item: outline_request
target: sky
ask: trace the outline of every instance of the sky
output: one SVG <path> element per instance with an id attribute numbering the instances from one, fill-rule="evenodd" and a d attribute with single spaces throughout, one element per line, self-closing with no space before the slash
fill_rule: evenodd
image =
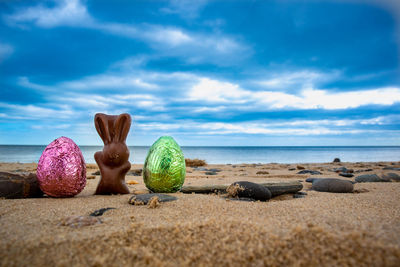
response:
<path id="1" fill-rule="evenodd" d="M 400 2 L 395 0 L 331 0 L 223 1 L 191 0 L 151 1 L 77 1 L 11 1 L 0 1 L 0 144 L 47 144 L 61 136 L 71 137 L 78 145 L 102 145 L 101 140 L 95 129 L 93 120 L 95 113 L 118 114 L 126 112 L 132 115 L 132 125 L 127 141 L 128 145 L 150 145 L 161 135 L 172 135 L 181 146 L 301 146 L 400 145 Z"/>

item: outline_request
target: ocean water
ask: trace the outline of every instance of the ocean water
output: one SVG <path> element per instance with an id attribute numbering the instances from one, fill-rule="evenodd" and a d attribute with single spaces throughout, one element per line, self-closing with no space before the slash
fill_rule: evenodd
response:
<path id="1" fill-rule="evenodd" d="M 255 147 L 193 147 L 181 147 L 186 158 L 197 158 L 206 160 L 209 164 L 219 164 L 256 163 L 313 163 L 332 162 L 334 158 L 338 157 L 345 162 L 392 161 L 400 161 L 400 146 L 343 146 L 339 147 L 335 146 L 323 146 L 313 147 L 309 146 Z M 45 146 L 7 145 L 0 145 L 0 162 L 15 162 L 28 163 L 35 162 L 37 163 Z M 130 146 L 130 162 L 140 164 L 144 163 L 149 147 L 145 146 Z M 95 163 L 93 156 L 96 151 L 102 150 L 102 146 L 80 146 L 82 152 L 87 163 Z"/>

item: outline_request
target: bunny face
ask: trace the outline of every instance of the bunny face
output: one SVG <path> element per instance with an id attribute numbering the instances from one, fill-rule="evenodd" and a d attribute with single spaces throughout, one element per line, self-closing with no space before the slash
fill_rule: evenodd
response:
<path id="1" fill-rule="evenodd" d="M 121 143 L 111 143 L 103 147 L 103 159 L 105 164 L 109 166 L 119 166 L 121 165 L 129 159 L 129 151 L 126 145 Z"/>

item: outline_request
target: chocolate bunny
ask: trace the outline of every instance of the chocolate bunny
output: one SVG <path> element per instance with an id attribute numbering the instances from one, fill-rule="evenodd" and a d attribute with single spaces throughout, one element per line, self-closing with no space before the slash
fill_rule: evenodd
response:
<path id="1" fill-rule="evenodd" d="M 131 125 L 131 118 L 129 114 L 109 115 L 97 113 L 94 119 L 96 129 L 104 143 L 103 151 L 96 152 L 94 157 L 100 169 L 101 177 L 95 193 L 96 195 L 113 194 L 128 194 L 129 190 L 125 182 L 125 175 L 130 169 L 131 165 L 129 161 L 129 150 L 125 142 Z"/>

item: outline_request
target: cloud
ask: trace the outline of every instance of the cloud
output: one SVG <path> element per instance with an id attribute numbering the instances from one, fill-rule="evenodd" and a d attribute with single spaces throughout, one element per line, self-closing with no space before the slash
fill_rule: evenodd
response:
<path id="1" fill-rule="evenodd" d="M 190 0 L 171 0 L 168 7 L 165 7 L 159 10 L 162 12 L 168 14 L 179 14 L 181 17 L 189 19 L 193 19 L 198 17 L 199 13 L 204 7 L 207 4 L 208 0 L 198 0 L 194 1 Z"/>
<path id="2" fill-rule="evenodd" d="M 6 118 L 11 119 L 26 120 L 49 119 L 69 119 L 77 114 L 71 107 L 64 104 L 62 105 L 58 105 L 58 108 L 46 107 L 35 105 L 30 104 L 26 105 L 15 104 L 11 104 L 0 102 L 0 108 L 4 109 L 3 112 L 6 116 Z"/>
<path id="3" fill-rule="evenodd" d="M 361 106 L 372 105 L 392 105 L 400 101 L 400 88 L 396 87 L 389 87 L 373 89 L 341 92 L 334 92 L 310 88 L 303 89 L 299 94 L 291 94 L 283 92 L 273 91 L 254 91 L 242 89 L 239 85 L 227 82 L 223 82 L 206 78 L 201 78 L 196 85 L 191 88 L 187 94 L 188 100 L 215 103 L 221 103 L 244 104 L 246 109 L 270 110 L 275 109 L 325 109 L 330 110 L 356 108 Z"/>
<path id="4" fill-rule="evenodd" d="M 91 16 L 88 14 L 87 9 L 79 0 L 63 0 L 58 2 L 54 7 L 48 7 L 41 5 L 33 7 L 24 8 L 15 13 L 11 15 L 6 16 L 6 20 L 11 24 L 18 24 L 22 23 L 31 22 L 40 27 L 49 28 L 65 25 L 68 26 L 74 26 L 85 25 L 89 24 L 93 22 Z"/>
<path id="5" fill-rule="evenodd" d="M 0 63 L 6 59 L 8 57 L 14 52 L 14 48 L 10 45 L 8 44 L 0 43 Z"/>

